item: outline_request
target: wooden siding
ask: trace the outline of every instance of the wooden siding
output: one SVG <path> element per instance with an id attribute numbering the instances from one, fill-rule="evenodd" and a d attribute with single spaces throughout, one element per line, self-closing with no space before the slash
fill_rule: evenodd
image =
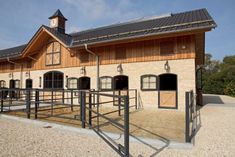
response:
<path id="1" fill-rule="evenodd" d="M 195 58 L 195 41 L 200 39 L 197 34 L 195 39 L 195 35 L 188 35 L 186 36 L 177 37 L 173 37 L 158 39 L 154 39 L 142 41 L 120 44 L 103 46 L 91 48 L 92 51 L 96 53 L 100 56 L 100 61 L 101 65 L 110 64 L 128 63 L 137 62 L 157 61 L 164 60 L 169 60 L 184 59 Z M 89 62 L 81 62 L 80 59 L 81 52 L 88 53 L 84 50 L 72 49 L 68 49 L 61 45 L 61 64 L 59 65 L 45 66 L 45 59 L 47 42 L 40 49 L 40 50 L 36 52 L 34 51 L 31 57 L 35 58 L 37 61 L 32 60 L 32 67 L 30 68 L 27 67 L 27 63 L 30 62 L 30 59 L 26 57 L 22 59 L 15 61 L 20 64 L 15 66 L 14 70 L 10 70 L 10 63 L 6 62 L 0 62 L 0 73 L 9 72 L 34 70 L 54 69 L 63 68 L 83 66 L 90 66 L 95 65 L 96 61 L 94 55 L 89 54 Z M 167 41 L 172 39 L 174 43 L 174 53 L 169 55 L 160 54 L 160 41 Z M 120 46 L 125 47 L 126 51 L 126 59 L 116 59 L 115 54 L 115 49 Z M 22 63 L 22 69 L 20 68 Z M 200 60 L 202 58 L 197 58 Z"/>
<path id="2" fill-rule="evenodd" d="M 195 44 L 196 50 L 195 48 L 196 60 L 195 58 L 196 65 L 200 65 L 204 64 L 205 50 L 205 33 L 199 33 L 201 34 L 196 34 L 195 37 Z"/>

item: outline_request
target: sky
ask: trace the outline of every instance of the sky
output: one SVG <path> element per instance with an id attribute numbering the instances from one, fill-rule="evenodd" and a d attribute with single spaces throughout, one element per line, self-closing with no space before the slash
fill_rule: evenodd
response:
<path id="1" fill-rule="evenodd" d="M 27 43 L 34 35 L 41 25 L 49 25 L 48 17 L 52 15 L 58 8 L 68 20 L 66 24 L 66 32 L 69 33 L 89 29 L 121 22 L 125 22 L 129 20 L 166 14 L 187 11 L 202 8 L 206 8 L 217 24 L 219 26 L 206 34 L 206 44 L 205 49 L 206 53 L 211 53 L 215 59 L 222 60 L 224 56 L 235 55 L 235 0 L 0 0 L 0 49 L 12 47 Z"/>

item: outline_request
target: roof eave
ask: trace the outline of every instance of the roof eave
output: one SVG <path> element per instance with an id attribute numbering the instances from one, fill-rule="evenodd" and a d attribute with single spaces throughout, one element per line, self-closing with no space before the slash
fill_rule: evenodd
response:
<path id="1" fill-rule="evenodd" d="M 140 38 L 151 37 L 155 36 L 171 34 L 175 33 L 179 33 L 191 31 L 197 31 L 204 30 L 204 32 L 206 32 L 205 30 L 210 31 L 212 29 L 216 28 L 217 26 L 218 25 L 214 24 L 211 26 L 206 26 L 194 28 L 189 28 L 180 30 L 176 30 L 157 33 L 147 34 L 133 36 L 129 37 L 125 37 L 114 39 L 103 41 L 94 42 L 90 43 L 87 43 L 87 45 L 93 46 L 99 44 L 106 44 L 118 41 L 133 39 Z M 77 45 L 71 46 L 68 48 L 77 48 L 84 47 L 84 44 L 81 44 Z"/>

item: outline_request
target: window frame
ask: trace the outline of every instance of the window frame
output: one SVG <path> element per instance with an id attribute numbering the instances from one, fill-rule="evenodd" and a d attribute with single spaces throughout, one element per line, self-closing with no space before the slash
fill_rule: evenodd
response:
<path id="1" fill-rule="evenodd" d="M 113 77 L 109 76 L 103 76 L 99 78 L 99 82 L 100 84 L 99 83 L 100 90 L 104 91 L 108 91 L 113 90 Z M 104 79 L 108 80 L 106 79 L 111 79 L 111 88 L 106 88 L 102 88 L 102 81 L 100 80 Z M 107 87 L 107 83 L 104 85 Z"/>
<path id="2" fill-rule="evenodd" d="M 141 78 L 141 83 L 140 81 L 141 85 L 141 90 L 144 91 L 158 91 L 158 84 L 159 80 L 158 82 L 159 79 L 157 75 L 151 74 L 145 74 L 147 75 L 142 75 Z M 150 83 L 153 83 L 149 81 L 151 80 L 148 81 L 148 88 L 143 88 L 144 78 L 148 78 L 148 79 L 151 77 L 155 77 L 156 79 L 156 87 L 154 88 L 150 88 Z"/>
<path id="3" fill-rule="evenodd" d="M 4 80 L 0 80 L 0 88 L 5 88 L 6 86 L 6 81 Z M 3 85 L 3 86 L 2 87 L 2 85 Z"/>
<path id="4" fill-rule="evenodd" d="M 67 79 L 67 84 L 68 82 L 67 86 L 67 89 L 78 89 L 78 82 L 78 78 L 74 77 L 71 77 Z M 76 80 L 77 82 L 76 86 L 77 88 L 70 88 L 70 81 L 72 80 Z"/>
<path id="5" fill-rule="evenodd" d="M 61 44 L 57 41 L 53 41 L 49 43 L 48 43 L 46 47 L 45 63 L 46 66 L 51 66 L 60 65 L 61 63 Z M 54 59 L 54 55 L 57 55 L 55 54 L 59 54 L 59 63 L 55 64 L 53 63 Z M 60 45 L 60 50 L 58 51 L 54 51 L 54 44 L 57 43 Z M 48 56 L 51 55 L 52 57 L 52 63 L 51 64 L 47 64 L 47 56 Z M 48 52 L 48 48 L 51 43 L 52 45 L 52 52 Z"/>
<path id="6" fill-rule="evenodd" d="M 14 80 L 15 82 L 15 88 L 18 89 L 20 88 L 20 81 L 21 80 L 18 79 Z M 18 86 L 17 88 L 16 86 L 17 84 Z"/>
<path id="7" fill-rule="evenodd" d="M 64 89 L 64 73 L 59 71 L 50 71 L 46 73 L 43 75 L 43 89 L 60 89 Z M 59 81 L 58 80 L 54 80 L 55 74 L 57 73 L 62 75 L 62 79 L 61 84 L 63 86 L 58 88 L 58 87 L 55 88 L 55 81 Z M 50 74 L 51 72 L 52 78 L 51 80 L 46 80 L 45 76 Z M 46 81 L 51 81 L 51 87 L 46 87 Z"/>

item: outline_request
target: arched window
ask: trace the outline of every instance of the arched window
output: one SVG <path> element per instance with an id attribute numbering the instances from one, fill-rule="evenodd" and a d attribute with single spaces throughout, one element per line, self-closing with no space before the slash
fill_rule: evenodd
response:
<path id="1" fill-rule="evenodd" d="M 112 79 L 113 81 L 112 77 L 108 76 L 103 76 L 101 77 L 100 78 L 100 89 L 103 90 L 112 90 L 113 88 L 113 83 Z"/>
<path id="2" fill-rule="evenodd" d="M 156 75 L 152 75 L 148 74 L 150 75 L 142 75 L 141 78 L 141 90 L 146 90 L 147 92 L 147 90 L 151 91 L 153 90 L 157 90 L 158 84 L 158 77 Z"/>
<path id="3" fill-rule="evenodd" d="M 31 89 L 33 86 L 33 80 L 31 79 L 26 79 L 26 87 L 27 89 Z"/>
<path id="4" fill-rule="evenodd" d="M 62 72 L 56 71 L 50 71 L 52 72 L 48 72 L 44 74 L 44 88 L 49 89 L 62 89 L 63 87 L 64 78 L 64 74 Z"/>
<path id="5" fill-rule="evenodd" d="M 5 88 L 6 86 L 6 81 L 2 80 L 0 82 L 0 88 Z"/>
<path id="6" fill-rule="evenodd" d="M 78 89 L 78 79 L 73 77 L 74 78 L 68 78 L 68 89 Z"/>
<path id="7" fill-rule="evenodd" d="M 85 76 L 84 77 L 80 77 L 78 80 L 78 88 L 81 90 L 89 90 L 90 88 L 90 78 Z"/>
<path id="8" fill-rule="evenodd" d="M 114 89 L 117 90 L 124 90 L 128 89 L 129 84 L 128 83 L 128 76 L 122 75 L 118 75 L 114 77 Z"/>
<path id="9" fill-rule="evenodd" d="M 61 44 L 58 42 L 52 42 L 47 45 L 46 54 L 46 64 L 47 66 L 52 65 L 59 65 L 61 62 Z"/>

